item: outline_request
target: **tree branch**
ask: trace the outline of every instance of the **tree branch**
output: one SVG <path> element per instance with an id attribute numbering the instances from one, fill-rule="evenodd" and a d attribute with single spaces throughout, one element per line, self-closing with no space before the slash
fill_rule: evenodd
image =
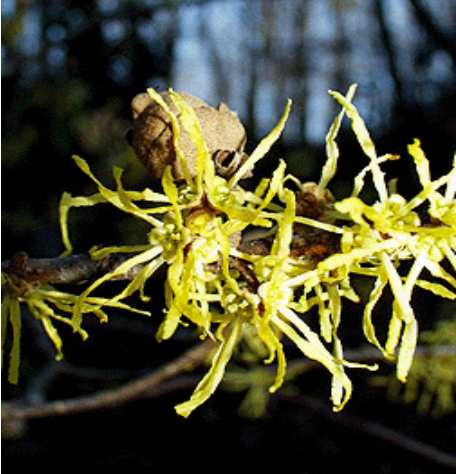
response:
<path id="1" fill-rule="evenodd" d="M 396 89 L 397 98 L 400 106 L 403 107 L 406 102 L 405 97 L 405 92 L 406 88 L 402 77 L 397 59 L 396 50 L 393 43 L 390 30 L 388 27 L 386 16 L 387 8 L 384 4 L 383 0 L 375 0 L 375 10 L 380 30 L 380 34 L 388 63 L 389 70 Z"/>
<path id="2" fill-rule="evenodd" d="M 451 55 L 454 61 L 456 61 L 456 37 L 447 35 L 442 31 L 440 30 L 432 19 L 430 14 L 420 0 L 409 0 L 414 10 L 417 19 L 426 32 L 437 44 Z"/>
<path id="3" fill-rule="evenodd" d="M 170 382 L 170 387 L 166 388 L 164 383 L 185 372 L 192 371 L 205 360 L 214 345 L 213 340 L 207 340 L 189 349 L 176 359 L 160 367 L 152 373 L 128 383 L 120 387 L 87 396 L 49 402 L 44 402 L 34 406 L 20 406 L 18 402 L 6 402 L 2 408 L 2 422 L 11 422 L 55 416 L 61 416 L 107 408 L 122 405 L 131 401 L 155 394 L 171 391 L 171 387 L 181 386 L 181 382 L 175 380 Z M 349 360 L 366 363 L 383 360 L 382 354 L 375 348 L 347 351 L 346 355 Z M 289 371 L 293 373 L 293 377 L 322 366 L 318 363 L 309 359 L 299 359 L 290 363 Z M 456 354 L 456 346 L 449 346 L 433 347 L 421 346 L 416 349 L 416 354 L 423 357 L 439 354 Z M 265 370 L 276 370 L 271 367 Z"/>
<path id="4" fill-rule="evenodd" d="M 130 254 L 111 254 L 100 260 L 94 260 L 87 254 L 78 254 L 60 258 L 29 258 L 25 252 L 19 252 L 10 260 L 2 261 L 2 273 L 19 278 L 29 283 L 70 284 L 79 284 L 95 279 L 113 271 L 121 264 L 133 256 Z M 144 266 L 142 265 L 137 265 L 128 272 L 114 277 L 111 280 L 130 280 L 134 278 Z"/>
<path id="5" fill-rule="evenodd" d="M 140 398 L 159 386 L 164 382 L 184 372 L 193 370 L 204 361 L 214 345 L 213 341 L 209 339 L 185 351 L 180 357 L 160 367 L 152 373 L 117 388 L 92 395 L 65 400 L 61 400 L 41 403 L 35 406 L 21 407 L 15 402 L 5 403 L 2 409 L 2 422 L 11 422 L 55 416 L 68 415 L 119 406 L 135 399 Z"/>
<path id="6" fill-rule="evenodd" d="M 278 393 L 279 399 L 298 405 L 306 409 L 309 409 L 328 419 L 333 423 L 338 423 L 350 429 L 355 430 L 398 447 L 404 450 L 429 460 L 436 464 L 449 468 L 456 469 L 456 456 L 441 450 L 421 441 L 412 438 L 398 431 L 386 427 L 372 421 L 367 420 L 358 416 L 344 412 L 335 414 L 324 404 L 313 398 L 296 395 L 286 395 Z"/>

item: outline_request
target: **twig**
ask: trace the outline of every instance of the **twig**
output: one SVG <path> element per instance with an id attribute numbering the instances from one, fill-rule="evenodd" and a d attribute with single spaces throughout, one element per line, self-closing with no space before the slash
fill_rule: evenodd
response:
<path id="1" fill-rule="evenodd" d="M 341 424 L 347 427 L 364 433 L 370 436 L 394 445 L 402 449 L 425 458 L 435 463 L 449 468 L 456 469 L 456 456 L 438 449 L 423 442 L 411 438 L 404 434 L 376 423 L 357 416 L 352 414 L 344 413 L 334 413 L 328 409 L 326 405 L 314 399 L 308 397 L 291 395 L 284 395 L 279 393 L 278 397 L 283 400 L 296 404 L 311 410 L 323 416 L 332 422 Z"/>
<path id="2" fill-rule="evenodd" d="M 189 372 L 202 363 L 215 344 L 210 339 L 190 349 L 178 358 L 159 368 L 154 372 L 131 382 L 121 387 L 84 397 L 80 397 L 72 399 L 41 403 L 35 406 L 27 407 L 21 406 L 16 402 L 5 403 L 2 410 L 2 421 L 8 421 L 23 420 L 53 416 L 67 415 L 121 405 L 133 400 L 159 393 L 170 390 L 163 383 L 184 372 Z M 363 362 L 376 361 L 382 358 L 381 354 L 378 350 L 371 348 L 347 352 L 346 356 L 353 361 Z M 300 360 L 289 363 L 289 370 L 295 376 L 321 366 L 314 361 L 307 359 Z M 423 346 L 417 348 L 417 355 L 424 356 L 432 355 L 437 353 L 452 354 L 456 353 L 456 346 L 445 346 L 436 348 Z"/>
<path id="3" fill-rule="evenodd" d="M 431 17 L 430 13 L 420 0 L 409 0 L 413 8 L 418 21 L 432 40 L 452 56 L 453 60 L 456 60 L 456 56 L 455 37 L 445 33 L 443 28 L 439 28 L 436 23 Z"/>
<path id="4" fill-rule="evenodd" d="M 117 388 L 88 396 L 43 403 L 30 407 L 22 407 L 15 403 L 4 404 L 2 411 L 2 420 L 7 422 L 57 416 L 67 415 L 118 406 L 139 398 L 147 394 L 164 382 L 186 371 L 191 371 L 203 362 L 215 344 L 209 339 L 204 342 L 188 350 L 178 358 L 159 368 L 154 372 Z"/>
<path id="5" fill-rule="evenodd" d="M 17 277 L 29 283 L 72 284 L 80 284 L 94 279 L 113 271 L 121 264 L 133 256 L 130 254 L 111 254 L 100 260 L 94 260 L 87 254 L 78 254 L 61 258 L 29 258 L 25 252 L 19 252 L 10 260 L 2 261 L 2 272 L 8 275 Z M 137 265 L 128 272 L 113 278 L 113 280 L 131 280 L 143 267 L 143 265 Z"/>
<path id="6" fill-rule="evenodd" d="M 91 281 L 113 271 L 120 265 L 131 258 L 135 254 L 111 254 L 99 260 L 94 260 L 87 254 L 77 254 L 60 258 L 29 258 L 25 252 L 19 252 L 10 259 L 2 261 L 1 266 L 2 273 L 29 283 L 40 283 L 76 285 Z M 110 281 L 131 281 L 143 268 L 145 264 L 140 264 L 133 267 L 129 271 L 112 277 Z M 247 253 L 256 254 L 264 252 L 262 240 L 249 242 L 249 246 L 241 249 Z M 241 268 L 242 264 L 230 257 L 230 265 L 239 270 L 243 270 L 243 274 L 247 279 L 251 272 L 247 274 L 248 270 L 245 265 Z"/>

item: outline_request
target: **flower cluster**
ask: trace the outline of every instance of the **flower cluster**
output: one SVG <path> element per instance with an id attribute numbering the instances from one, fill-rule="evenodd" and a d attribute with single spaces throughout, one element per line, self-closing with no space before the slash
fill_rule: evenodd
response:
<path id="1" fill-rule="evenodd" d="M 286 173 L 286 165 L 282 160 L 270 178 L 261 180 L 253 192 L 244 189 L 239 182 L 268 151 L 281 134 L 290 109 L 289 101 L 280 122 L 230 177 L 217 176 L 194 110 L 181 96 L 171 91 L 171 98 L 179 112 L 180 122 L 155 90 L 147 91 L 169 116 L 173 131 L 174 148 L 186 179 L 176 183 L 168 166 L 162 177 L 163 193 L 146 189 L 141 192 L 125 190 L 121 182 L 122 170 L 114 168 L 115 190 L 108 189 L 94 176 L 85 161 L 76 157 L 76 163 L 96 184 L 99 192 L 89 197 L 62 196 L 61 223 L 63 240 L 69 254 L 72 250 L 68 232 L 68 213 L 71 208 L 108 203 L 148 223 L 150 230 L 144 245 L 111 247 L 91 250 L 92 259 L 101 259 L 113 253 L 132 255 L 116 268 L 91 284 L 67 306 L 57 308 L 71 311 L 70 325 L 82 334 L 83 315 L 88 312 L 100 312 L 104 306 L 125 305 L 124 300 L 137 291 L 146 302 L 145 283 L 161 267 L 167 267 L 165 287 L 166 313 L 157 335 L 159 340 L 169 339 L 180 325 L 190 322 L 198 328 L 202 337 L 211 337 L 218 343 L 208 371 L 189 400 L 175 407 L 178 413 L 187 416 L 210 397 L 223 379 L 227 365 L 240 341 L 249 340 L 262 346 L 266 363 L 277 362 L 276 376 L 269 390 L 273 392 L 282 385 L 286 372 L 286 359 L 283 344 L 284 337 L 292 341 L 305 356 L 322 364 L 332 375 L 331 397 L 335 410 L 341 410 L 351 396 L 352 385 L 345 369 L 354 367 L 375 368 L 345 360 L 338 329 L 341 323 L 343 298 L 361 301 L 350 283 L 350 276 L 356 274 L 374 279 L 373 289 L 365 306 L 362 325 L 368 341 L 378 347 L 387 358 L 397 358 L 397 377 L 405 382 L 413 359 L 419 328 L 411 304 L 413 287 L 418 286 L 446 298 L 455 299 L 456 279 L 441 265 L 444 259 L 456 270 L 456 166 L 448 174 L 434 181 L 430 179 L 429 164 L 417 141 L 409 147 L 423 190 L 409 202 L 388 187 L 380 167 L 383 162 L 397 158 L 392 155 L 378 156 L 365 125 L 351 101 L 356 89 L 352 85 L 346 96 L 330 92 L 343 108 L 327 135 L 327 159 L 319 184 L 302 183 Z M 356 178 L 351 196 L 336 203 L 326 188 L 336 171 L 339 154 L 336 138 L 345 114 L 351 119 L 352 128 L 369 162 Z M 394 299 L 386 343 L 380 342 L 373 320 L 374 309 L 387 285 L 391 288 Z M 114 277 L 128 272 L 139 264 L 142 268 L 118 295 L 108 301 L 91 295 L 97 288 Z M 191 175 L 178 144 L 180 126 L 188 132 L 197 152 L 196 175 Z M 369 174 L 379 195 L 375 203 L 367 204 L 359 197 Z M 251 229 L 261 229 L 263 251 L 255 251 L 242 244 Z M 319 310 L 319 328 L 306 321 L 306 314 L 313 306 Z M 417 206 L 428 205 L 429 223 L 423 224 L 417 212 Z M 405 277 L 400 272 L 401 260 L 414 261 Z M 14 327 L 20 319 L 16 308 L 8 312 Z M 424 269 L 433 277 L 431 282 L 420 277 Z M 313 213 L 304 210 L 313 204 Z"/>
<path id="2" fill-rule="evenodd" d="M 102 307 L 115 307 L 139 313 L 145 313 L 121 302 L 114 302 L 108 298 L 96 297 L 88 297 L 81 302 L 78 296 L 70 293 L 59 291 L 47 283 L 29 282 L 5 273 L 2 277 L 2 351 L 6 341 L 8 322 L 10 322 L 12 330 L 12 340 L 8 379 L 12 383 L 17 383 L 20 357 L 20 338 L 21 326 L 20 303 L 24 303 L 30 312 L 42 325 L 46 333 L 53 343 L 57 352 L 56 359 L 60 361 L 63 357 L 62 346 L 62 340 L 53 322 L 57 321 L 71 326 L 74 332 L 79 333 L 84 340 L 88 337 L 87 333 L 80 325 L 75 323 L 74 314 L 77 306 L 81 315 L 91 313 L 95 314 L 101 322 L 105 322 L 109 319 Z"/>

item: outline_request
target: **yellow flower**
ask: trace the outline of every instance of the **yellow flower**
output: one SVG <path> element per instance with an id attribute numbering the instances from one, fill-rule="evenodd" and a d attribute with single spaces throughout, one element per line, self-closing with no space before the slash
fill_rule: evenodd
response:
<path id="1" fill-rule="evenodd" d="M 408 202 L 386 182 L 381 166 L 386 161 L 399 159 L 394 155 L 379 156 L 365 124 L 352 102 L 356 86 L 351 86 L 346 96 L 335 92 L 329 92 L 343 107 L 326 136 L 327 158 L 319 184 L 302 185 L 294 176 L 285 176 L 286 166 L 282 160 L 270 178 L 261 180 L 253 192 L 242 188 L 239 181 L 268 151 L 281 134 L 290 109 L 290 101 L 277 125 L 229 179 L 216 175 L 214 163 L 207 149 L 195 110 L 180 96 L 171 90 L 171 99 L 178 110 L 179 120 L 157 92 L 149 88 L 149 94 L 168 114 L 173 132 L 174 149 L 183 171 L 184 182 L 175 182 L 170 166 L 162 173 L 163 194 L 147 189 L 140 192 L 124 190 L 122 183 L 122 169 L 114 168 L 115 190 L 105 187 L 93 174 L 84 160 L 75 156 L 76 165 L 97 185 L 98 193 L 87 197 L 73 197 L 65 192 L 60 204 L 60 221 L 66 253 L 73 251 L 68 232 L 68 212 L 73 208 L 108 203 L 150 225 L 143 244 L 92 249 L 91 258 L 101 259 L 113 253 L 124 253 L 127 258 L 112 271 L 93 282 L 79 295 L 58 292 L 48 285 L 23 284 L 20 288 L 7 275 L 2 281 L 6 289 L 2 305 L 2 328 L 12 327 L 13 337 L 10 361 L 10 379 L 16 381 L 19 356 L 20 317 L 19 303 L 24 302 L 43 325 L 61 357 L 61 340 L 53 324 L 54 320 L 68 324 L 83 337 L 88 336 L 82 328 L 84 314 L 92 312 L 102 321 L 107 320 L 104 307 L 116 307 L 149 314 L 129 307 L 123 301 L 137 291 L 146 303 L 145 283 L 161 266 L 167 266 L 165 286 L 166 314 L 156 336 L 160 340 L 171 338 L 179 326 L 189 322 L 196 327 L 201 337 L 211 337 L 217 345 L 208 371 L 197 386 L 189 400 L 175 407 L 178 414 L 186 417 L 212 395 L 222 380 L 239 341 L 256 348 L 256 360 L 278 364 L 274 380 L 261 376 L 261 394 L 264 403 L 264 383 L 270 383 L 269 391 L 274 392 L 282 385 L 286 374 L 286 359 L 282 340 L 285 336 L 294 343 L 305 356 L 322 364 L 332 376 L 331 397 L 335 411 L 342 409 L 351 397 L 352 384 L 346 372 L 346 368 L 377 368 L 346 361 L 339 331 L 343 319 L 342 298 L 361 301 L 349 282 L 352 274 L 373 278 L 373 288 L 365 305 L 362 324 L 366 339 L 390 359 L 397 357 L 397 378 L 405 382 L 413 360 L 418 334 L 418 325 L 411 302 L 413 290 L 417 286 L 445 298 L 456 299 L 456 279 L 447 267 L 456 268 L 456 167 L 439 179 L 431 180 L 428 162 L 417 140 L 409 148 L 423 190 Z M 338 202 L 323 198 L 330 194 L 326 188 L 336 171 L 340 154 L 336 140 L 344 115 L 348 116 L 357 139 L 369 162 L 355 178 L 351 195 Z M 373 312 L 387 285 L 392 290 L 393 302 L 386 341 L 378 340 Z M 298 240 L 306 241 L 314 233 L 328 235 L 337 243 L 315 260 L 293 251 Z M 262 226 L 268 239 L 268 254 L 248 254 L 237 248 L 243 231 Z M 119 294 L 109 299 L 93 296 L 94 291 L 114 277 L 124 275 L 139 264 L 141 269 Z M 321 220 L 296 215 L 298 194 L 290 189 L 295 186 L 318 197 Z M 187 131 L 196 149 L 196 173 L 191 173 L 178 141 L 181 126 Z M 374 203 L 366 203 L 360 198 L 366 178 L 370 175 L 378 196 Z M 306 313 L 314 306 L 319 312 L 319 328 L 306 320 Z M 417 208 L 428 205 L 429 224 L 421 221 Z M 404 259 L 411 262 L 405 275 L 401 263 Z M 432 282 L 423 278 L 423 270 L 433 276 Z M 63 318 L 57 311 L 69 314 Z"/>
<path id="2" fill-rule="evenodd" d="M 9 382 L 17 383 L 18 378 L 20 355 L 20 339 L 21 325 L 20 304 L 25 304 L 31 313 L 42 325 L 46 333 L 53 343 L 57 352 L 55 359 L 59 360 L 63 358 L 62 345 L 62 340 L 54 324 L 55 321 L 66 324 L 72 327 L 73 331 L 79 333 L 84 340 L 89 336 L 72 317 L 79 300 L 78 296 L 56 290 L 51 285 L 36 283 L 32 284 L 13 276 L 2 274 L 2 363 L 3 361 L 3 350 L 7 332 L 8 323 L 11 323 L 13 338 L 9 366 Z M 141 313 L 141 311 L 136 310 L 123 303 L 113 302 L 105 298 L 95 297 L 86 298 L 80 308 L 81 314 L 94 313 L 102 323 L 108 320 L 106 313 L 101 308 L 105 306 L 119 308 Z M 61 313 L 68 313 L 63 317 Z"/>
<path id="3" fill-rule="evenodd" d="M 254 193 L 244 191 L 237 182 L 262 158 L 279 136 L 284 126 L 290 107 L 289 101 L 284 114 L 277 125 L 229 180 L 215 175 L 214 164 L 207 150 L 195 112 L 178 94 L 171 92 L 172 99 L 179 111 L 181 124 L 187 131 L 197 150 L 196 176 L 192 178 L 186 167 L 186 161 L 178 145 L 179 124 L 176 117 L 155 91 L 149 89 L 149 95 L 168 112 L 173 130 L 174 146 L 184 172 L 185 182 L 179 185 L 174 182 L 170 167 L 165 170 L 162 180 L 164 195 L 147 189 L 142 192 L 125 191 L 121 183 L 121 169 L 115 168 L 113 173 L 118 187 L 115 191 L 106 188 L 91 172 L 85 161 L 75 157 L 76 164 L 96 183 L 99 193 L 85 198 L 64 195 L 61 204 L 61 223 L 63 239 L 68 252 L 72 250 L 67 229 L 68 213 L 71 207 L 91 206 L 101 203 L 108 203 L 149 223 L 152 227 L 148 237 L 149 242 L 143 245 L 104 248 L 91 251 L 92 258 L 102 258 L 112 253 L 133 253 L 137 254 L 90 285 L 77 300 L 72 322 L 79 328 L 82 321 L 83 308 L 93 291 L 114 276 L 125 273 L 138 264 L 144 264 L 143 269 L 120 294 L 110 300 L 110 304 L 116 304 L 139 290 L 144 300 L 144 286 L 148 278 L 162 265 L 168 265 L 165 292 L 167 311 L 157 336 L 159 340 L 171 338 L 183 317 L 195 324 L 203 334 L 219 340 L 220 346 L 207 375 L 196 389 L 190 402 L 176 409 L 182 414 L 188 414 L 208 397 L 219 384 L 236 342 L 243 322 L 254 317 L 258 301 L 242 289 L 234 277 L 235 272 L 230 268 L 229 259 L 235 250 L 230 241 L 233 235 L 252 225 L 270 227 L 281 218 L 271 210 L 278 209 L 271 202 L 281 188 L 284 177 L 285 163 L 281 163 L 270 180 L 264 180 Z M 229 294 L 239 302 L 227 304 Z M 250 317 L 246 317 L 246 306 L 251 310 Z M 215 335 L 212 327 L 214 323 L 218 325 Z"/>
<path id="4" fill-rule="evenodd" d="M 411 305 L 412 289 L 417 285 L 441 295 L 454 299 L 456 295 L 438 284 L 419 280 L 420 273 L 425 267 L 434 277 L 441 278 L 454 287 L 456 280 L 437 263 L 446 256 L 456 270 L 455 248 L 456 228 L 455 220 L 447 217 L 452 215 L 455 204 L 454 200 L 456 176 L 456 168 L 446 175 L 434 181 L 430 179 L 429 164 L 422 151 L 418 139 L 408 149 L 414 159 L 418 175 L 423 189 L 416 197 L 408 201 L 398 194 L 390 194 L 379 164 L 388 159 L 398 159 L 390 155 L 379 157 L 365 125 L 350 99 L 338 93 L 331 93 L 340 103 L 351 120 L 353 129 L 361 147 L 371 162 L 355 179 L 355 186 L 351 197 L 336 203 L 335 207 L 340 213 L 348 216 L 355 224 L 346 233 L 342 240 L 342 255 L 328 258 L 334 268 L 340 264 L 349 265 L 349 272 L 376 277 L 374 289 L 366 306 L 364 317 L 364 329 L 367 339 L 379 347 L 387 357 L 392 357 L 398 347 L 397 377 L 402 381 L 406 380 L 413 358 L 418 336 L 418 325 Z M 372 320 L 372 312 L 383 290 L 388 283 L 395 299 L 385 348 L 378 342 Z M 364 183 L 364 177 L 367 172 L 371 173 L 379 200 L 372 205 L 367 205 L 357 197 Z M 429 214 L 439 219 L 442 225 L 431 227 L 424 227 L 414 209 L 429 200 Z M 398 271 L 398 260 L 415 259 L 406 277 L 401 277 Z M 444 184 L 448 185 L 444 198 L 437 191 Z"/>

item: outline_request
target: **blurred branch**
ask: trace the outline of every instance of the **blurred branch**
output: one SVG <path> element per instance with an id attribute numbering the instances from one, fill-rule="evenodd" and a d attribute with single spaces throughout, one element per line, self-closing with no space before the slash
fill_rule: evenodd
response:
<path id="1" fill-rule="evenodd" d="M 456 60 L 456 37 L 447 35 L 439 29 L 432 19 L 430 14 L 421 2 L 421 0 L 409 0 L 415 12 L 416 17 L 418 21 L 432 39 L 452 56 L 453 60 Z"/>
<path id="2" fill-rule="evenodd" d="M 391 77 L 393 80 L 399 104 L 402 106 L 404 105 L 404 86 L 399 69 L 397 58 L 396 49 L 393 43 L 390 30 L 388 27 L 386 16 L 387 12 L 387 8 L 385 5 L 383 0 L 375 0 L 375 11 L 380 29 L 380 34 L 387 59 Z"/>
<path id="3" fill-rule="evenodd" d="M 209 339 L 189 349 L 176 359 L 160 367 L 152 373 L 117 388 L 97 393 L 93 395 L 42 403 L 35 406 L 21 406 L 16 402 L 4 403 L 2 409 L 2 421 L 7 423 L 54 416 L 68 415 L 118 406 L 142 397 L 156 389 L 160 391 L 158 386 L 184 372 L 193 370 L 204 361 L 214 345 L 213 341 Z"/>
<path id="4" fill-rule="evenodd" d="M 214 342 L 209 339 L 189 349 L 176 359 L 160 367 L 153 372 L 117 388 L 100 392 L 92 395 L 65 400 L 61 400 L 40 403 L 34 406 L 22 406 L 17 402 L 7 402 L 2 405 L 2 422 L 9 423 L 47 417 L 68 415 L 119 406 L 141 398 L 160 395 L 195 384 L 195 377 L 175 378 L 185 372 L 191 372 L 204 361 L 214 346 Z M 349 360 L 366 363 L 383 360 L 382 354 L 375 347 L 349 351 L 345 354 Z M 321 365 L 311 359 L 299 359 L 290 363 L 290 370 L 294 377 L 305 372 L 319 368 Z M 456 346 L 429 347 L 421 346 L 416 349 L 417 356 L 429 356 L 439 354 L 455 354 Z M 341 417 L 340 413 L 333 417 Z M 325 404 L 323 410 L 328 410 Z M 303 397 L 295 397 L 299 399 Z"/>
<path id="5" fill-rule="evenodd" d="M 297 395 L 290 395 L 278 394 L 279 398 L 312 411 L 326 418 L 332 423 L 338 423 L 352 430 L 356 430 L 369 436 L 401 448 L 401 449 L 422 457 L 438 465 L 448 468 L 456 469 L 456 456 L 441 450 L 421 441 L 412 438 L 400 432 L 358 416 L 344 412 L 335 413 L 328 408 L 326 404 L 320 402 L 310 397 L 306 397 Z"/>

